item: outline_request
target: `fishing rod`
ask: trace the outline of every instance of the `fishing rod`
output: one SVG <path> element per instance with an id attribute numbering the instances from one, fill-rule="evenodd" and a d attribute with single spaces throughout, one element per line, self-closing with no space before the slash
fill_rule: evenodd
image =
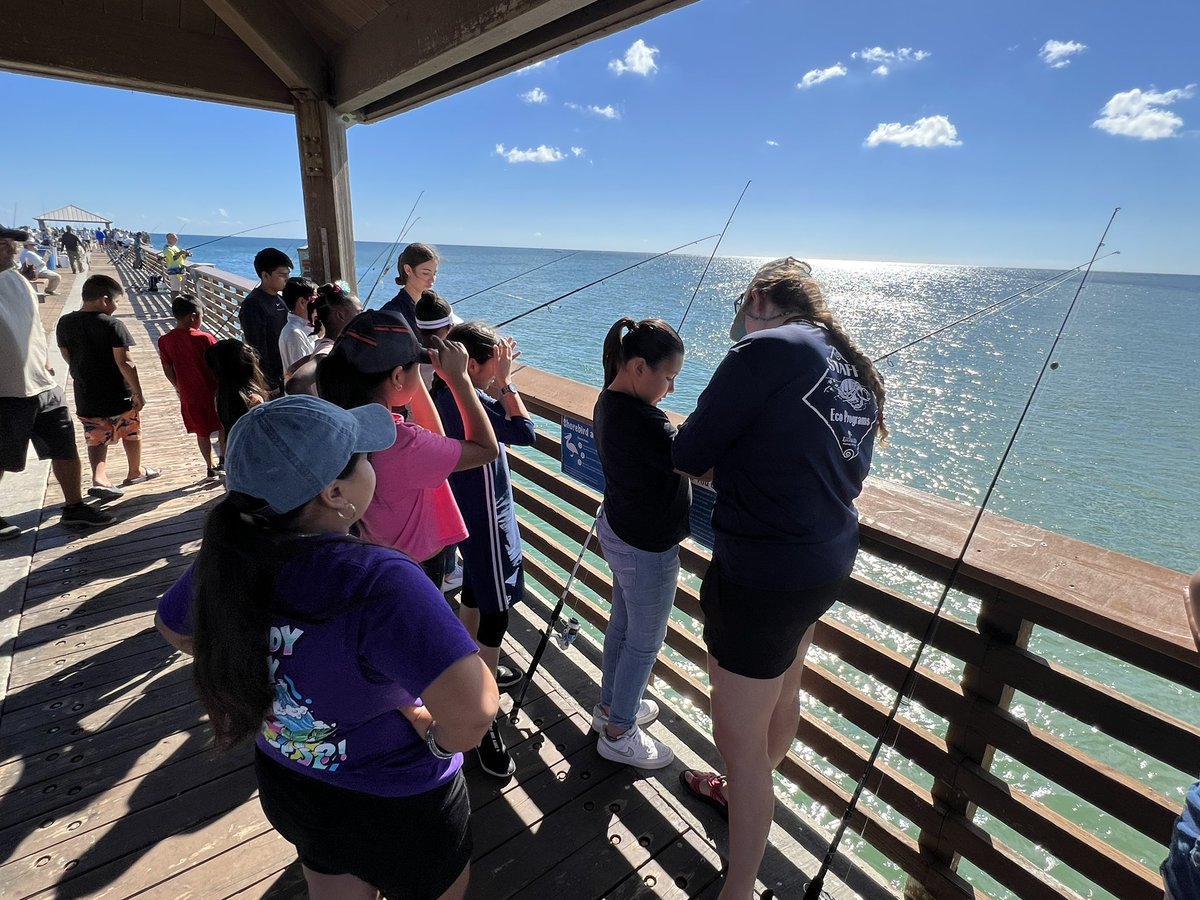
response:
<path id="1" fill-rule="evenodd" d="M 603 503 L 598 507 L 587 535 L 581 545 L 580 550 L 575 560 L 561 594 L 547 621 L 547 626 L 544 631 L 523 679 L 521 691 L 515 701 L 510 714 L 510 722 L 515 725 L 518 720 L 520 711 L 530 684 L 548 645 L 551 632 L 558 629 L 561 613 L 568 597 L 588 546 L 597 528 L 599 519 L 603 510 Z M 563 624 L 560 633 L 564 649 L 573 643 L 579 628 L 578 620 L 573 619 Z M 748 181 L 732 211 L 721 234 L 722 238 L 727 229 L 750 182 Z M 694 299 L 707 273 L 709 267 L 706 265 L 693 292 L 692 299 Z M 687 310 L 680 322 L 680 331 L 686 318 Z M 651 261 L 648 259 L 641 262 Z M 701 238 L 705 240 L 709 238 Z M 690 246 L 686 244 L 682 246 Z"/>
<path id="2" fill-rule="evenodd" d="M 460 298 L 456 301 L 452 301 L 451 305 L 462 302 L 483 293 L 487 292 L 546 267 L 582 252 L 578 249 L 567 253 L 548 262 L 538 265 L 519 274 Z"/>
<path id="3" fill-rule="evenodd" d="M 410 221 L 425 191 L 422 189 L 415 200 L 394 241 L 389 249 L 387 262 L 381 269 L 379 274 L 366 299 L 363 303 L 363 308 L 367 307 L 372 296 L 382 279 L 384 273 L 390 269 L 391 263 L 391 254 L 403 239 L 410 227 Z M 411 225 L 416 225 L 414 220 Z"/>
<path id="4" fill-rule="evenodd" d="M 185 248 L 183 252 L 188 252 L 229 238 L 265 228 L 272 227 L 277 225 L 293 223 L 298 220 L 282 220 L 284 221 L 275 222 L 253 227 L 216 238 Z"/>
<path id="5" fill-rule="evenodd" d="M 699 280 L 688 303 L 676 332 L 681 332 L 684 324 L 704 279 L 719 248 L 727 230 L 741 202 L 752 181 L 748 179 L 730 214 L 706 263 Z"/>
<path id="6" fill-rule="evenodd" d="M 1081 264 L 1071 269 L 1065 270 L 1049 278 L 1030 286 L 977 310 L 939 327 L 892 350 L 871 360 L 877 363 L 966 321 L 994 310 L 1006 303 L 1058 279 L 1067 280 L 1064 276 L 1068 276 L 1082 268 L 1089 267 L 1094 263 L 1114 255 L 1119 255 L 1120 251 L 1116 250 L 1089 262 Z"/>
<path id="7" fill-rule="evenodd" d="M 661 257 L 693 245 L 713 238 L 718 236 L 714 234 L 697 239 L 663 252 L 656 254 L 568 292 L 543 303 L 493 326 L 498 329 L 589 288 Z"/>
<path id="8" fill-rule="evenodd" d="M 924 651 L 934 638 L 941 620 L 941 611 L 965 561 L 966 553 L 976 534 L 986 508 L 1047 371 L 1058 367 L 1052 360 L 1106 237 L 1116 216 L 1121 211 L 1119 206 L 1112 213 L 1051 344 L 1020 415 L 1008 440 L 959 553 L 953 565 L 902 683 L 846 809 L 841 816 L 838 827 L 816 875 L 809 883 L 802 900 L 819 900 L 828 871 L 881 750 L 885 736 L 895 721 L 900 706 L 906 695 L 915 691 L 917 667 Z"/>

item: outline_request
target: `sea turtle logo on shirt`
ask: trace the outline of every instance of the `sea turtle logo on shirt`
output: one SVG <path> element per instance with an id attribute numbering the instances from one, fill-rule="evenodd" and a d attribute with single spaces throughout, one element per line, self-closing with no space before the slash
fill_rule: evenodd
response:
<path id="1" fill-rule="evenodd" d="M 859 369 L 848 362 L 836 348 L 830 347 L 826 370 L 805 396 L 805 402 L 825 423 L 839 444 L 840 452 L 844 459 L 851 460 L 858 456 L 861 442 L 870 434 L 876 419 L 873 394 L 859 381 Z"/>

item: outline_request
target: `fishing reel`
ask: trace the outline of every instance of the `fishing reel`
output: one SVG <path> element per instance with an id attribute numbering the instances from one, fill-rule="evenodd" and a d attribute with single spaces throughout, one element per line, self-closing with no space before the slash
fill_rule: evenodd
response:
<path id="1" fill-rule="evenodd" d="M 566 652 L 575 642 L 581 629 L 581 624 L 578 618 L 574 617 L 566 618 L 559 616 L 553 624 L 554 638 L 560 649 Z"/>

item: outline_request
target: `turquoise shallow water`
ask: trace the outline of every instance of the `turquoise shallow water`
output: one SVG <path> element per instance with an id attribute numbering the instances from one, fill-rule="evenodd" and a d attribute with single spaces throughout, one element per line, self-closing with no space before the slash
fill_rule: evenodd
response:
<path id="1" fill-rule="evenodd" d="M 1200 277 L 1103 272 L 1103 262 L 1087 283 L 1021 432 L 989 506 L 993 511 L 1184 572 L 1200 566 L 1200 487 L 1192 439 L 1200 410 Z M 965 503 L 980 501 L 1078 284 L 1079 274 L 1055 287 L 1033 292 L 987 316 L 908 349 L 884 364 L 891 446 L 877 454 L 873 474 Z M 1052 277 L 1055 271 L 958 266 L 810 260 L 836 312 L 869 355 L 879 356 L 946 322 Z M 601 340 L 618 316 L 659 316 L 677 326 L 708 256 L 677 255 L 654 261 L 516 322 L 510 328 L 529 364 L 598 385 Z M 686 415 L 726 350 L 731 303 L 760 261 L 746 258 L 717 258 L 701 288 L 682 333 L 689 352 L 675 392 L 664 404 Z M 457 309 L 463 317 L 498 322 L 642 259 L 647 255 L 584 251 L 465 302 Z M 1032 649 L 1187 721 L 1200 719 L 1200 702 L 1192 693 L 1039 629 Z M 1140 756 L 1027 697 L 1016 697 L 1016 714 L 1179 801 L 1188 776 Z M 437 290 L 452 301 L 564 254 L 568 251 L 443 246 Z M 997 774 L 1155 868 L 1162 849 L 1007 758 L 997 757 Z M 197 258 L 248 276 L 254 251 L 269 244 L 291 251 L 297 242 L 237 237 L 200 250 Z M 976 821 L 1086 896 L 1105 896 L 1030 843 L 981 817 Z M 872 577 L 931 602 L 938 588 L 865 557 L 859 567 Z M 361 295 L 365 298 L 380 269 L 366 269 L 387 245 L 362 242 L 357 246 Z M 842 610 L 838 616 L 906 653 L 916 643 Z M 827 655 L 817 654 L 819 662 L 888 703 L 889 695 Z M 375 307 L 397 290 L 388 271 L 371 299 Z M 942 724 L 922 709 L 909 709 L 905 714 L 936 731 Z M 953 677 L 955 661 L 929 657 L 928 667 Z M 952 598 L 953 613 L 969 620 L 974 601 Z M 970 876 L 990 895 L 1005 896 L 1003 890 L 978 874 Z M 921 784 L 929 779 L 896 765 Z M 886 862 L 865 851 L 885 872 Z"/>

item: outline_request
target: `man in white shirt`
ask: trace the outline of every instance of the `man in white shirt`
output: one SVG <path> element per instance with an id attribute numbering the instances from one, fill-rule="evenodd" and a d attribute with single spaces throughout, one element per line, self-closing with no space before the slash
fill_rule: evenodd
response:
<path id="1" fill-rule="evenodd" d="M 15 265 L 20 243 L 27 239 L 27 233 L 0 227 L 0 473 L 24 471 L 30 442 L 41 459 L 50 459 L 53 472 L 62 489 L 65 501 L 61 522 L 67 527 L 91 527 L 114 523 L 114 516 L 82 502 L 81 464 L 75 442 L 74 425 L 48 359 L 48 344 L 39 314 L 36 294 L 28 281 L 19 272 Z M 0 540 L 16 538 L 21 529 L 0 518 Z"/>
<path id="2" fill-rule="evenodd" d="M 297 362 L 312 354 L 315 347 L 315 339 L 309 311 L 316 295 L 316 286 L 311 280 L 301 277 L 288 278 L 281 294 L 282 300 L 289 310 L 286 321 L 279 335 L 278 344 L 283 368 L 285 373 Z"/>
<path id="3" fill-rule="evenodd" d="M 47 284 L 46 295 L 55 295 L 62 277 L 48 268 L 44 257 L 37 252 L 37 242 L 30 239 L 24 242 L 24 248 L 19 255 L 18 266 L 23 269 L 29 265 L 38 279 L 46 278 Z"/>

